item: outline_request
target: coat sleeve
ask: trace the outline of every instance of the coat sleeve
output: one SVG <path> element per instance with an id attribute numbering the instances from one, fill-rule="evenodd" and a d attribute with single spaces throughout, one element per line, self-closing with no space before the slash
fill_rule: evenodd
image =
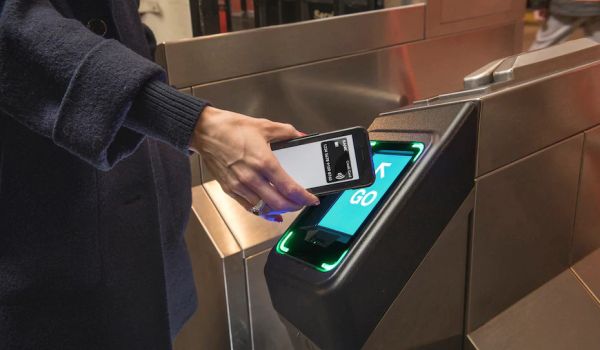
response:
<path id="1" fill-rule="evenodd" d="M 0 12 L 0 118 L 13 118 L 34 132 L 51 139 L 54 143 L 100 169 L 106 170 L 134 151 L 146 135 L 159 139 L 184 151 L 199 114 L 207 103 L 180 93 L 163 83 L 164 73 L 159 66 L 130 50 L 115 40 L 103 38 L 91 32 L 78 21 L 64 17 L 46 0 L 4 0 Z"/>

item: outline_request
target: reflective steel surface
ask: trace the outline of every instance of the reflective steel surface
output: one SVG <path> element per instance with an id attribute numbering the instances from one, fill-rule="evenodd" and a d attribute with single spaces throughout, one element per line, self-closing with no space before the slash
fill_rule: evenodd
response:
<path id="1" fill-rule="evenodd" d="M 396 109 L 415 100 L 462 88 L 462 78 L 476 68 L 494 59 L 513 53 L 513 34 L 516 29 L 514 24 L 486 28 L 466 33 L 412 43 L 326 61 L 216 83 L 196 86 L 192 89 L 194 95 L 208 100 L 219 107 L 254 116 L 267 117 L 274 120 L 293 123 L 298 129 L 306 132 L 325 131 L 357 125 L 368 126 L 376 115 L 384 111 Z"/>
<path id="2" fill-rule="evenodd" d="M 157 54 L 158 60 L 168 72 L 169 83 L 178 88 L 227 79 L 335 57 L 343 56 L 423 39 L 424 35 L 424 4 L 418 4 L 362 13 L 270 27 L 177 41 L 159 45 Z"/>
<path id="3" fill-rule="evenodd" d="M 196 253 L 190 255 L 194 275 L 195 285 L 199 301 L 199 307 L 177 336 L 174 345 L 175 349 L 184 350 L 207 349 L 229 349 L 229 322 L 226 292 L 224 282 L 224 271 L 222 267 L 223 261 L 218 249 L 214 245 L 202 224 L 191 216 L 185 238 L 188 250 Z"/>
<path id="4" fill-rule="evenodd" d="M 571 269 L 579 279 L 585 289 L 589 292 L 590 296 L 594 298 L 597 303 L 600 304 L 600 249 L 597 249 L 575 264 L 573 265 Z"/>
<path id="5" fill-rule="evenodd" d="M 479 176 L 517 160 L 525 156 L 600 123 L 600 104 L 596 102 L 600 93 L 600 61 L 562 73 L 544 77 L 506 88 L 512 90 L 509 94 L 505 89 L 482 97 L 482 117 L 480 121 L 480 136 L 478 162 L 478 176 Z"/>
<path id="6" fill-rule="evenodd" d="M 460 1 L 450 0 L 428 0 L 426 10 L 426 37 L 438 36 L 456 32 L 489 26 L 510 21 L 522 16 L 526 1 L 524 0 L 464 0 Z M 515 47 L 515 50 L 520 50 Z"/>
<path id="7" fill-rule="evenodd" d="M 469 9 L 457 18 L 458 13 L 435 17 L 421 4 L 327 19 L 167 43 L 159 47 L 156 58 L 168 71 L 170 84 L 212 102 L 215 106 L 255 116 L 268 117 L 276 121 L 290 122 L 303 132 L 322 131 L 356 125 L 369 125 L 378 113 L 404 106 L 416 99 L 460 89 L 463 76 L 491 60 L 510 55 L 520 49 L 521 13 L 505 12 L 505 3 L 495 3 L 480 11 L 475 3 L 469 3 Z M 289 339 L 271 307 L 262 270 L 267 252 L 296 214 L 287 214 L 283 225 L 268 223 L 249 214 L 221 191 L 196 155 L 191 160 L 193 175 L 193 212 L 187 234 L 200 304 L 207 300 L 212 304 L 204 310 L 218 315 L 214 324 L 210 325 L 204 315 L 196 314 L 177 338 L 176 349 L 217 349 L 230 347 L 235 349 L 290 348 Z M 426 31 L 437 26 L 431 22 L 436 18 L 442 21 L 437 31 L 444 36 L 427 39 Z M 512 0 L 511 8 L 522 0 Z M 466 25 L 455 25 L 461 21 L 468 21 Z"/>
<path id="8" fill-rule="evenodd" d="M 572 258 L 571 263 L 575 263 L 583 258 L 590 253 L 600 248 L 600 158 L 600 127 L 597 127 L 585 133 L 585 139 L 577 207 L 573 236 Z M 600 265 L 598 265 L 596 270 L 600 271 Z"/>
<path id="9" fill-rule="evenodd" d="M 579 177 L 580 159 L 583 143 L 583 135 L 578 135 L 522 160 L 476 180 L 477 202 L 474 214 L 474 226 L 472 242 L 468 313 L 468 332 L 473 331 L 536 288 L 569 267 L 571 235 Z"/>
<path id="10" fill-rule="evenodd" d="M 467 256 L 467 243 L 470 221 L 470 215 L 473 209 L 475 196 L 472 191 L 449 223 L 427 255 L 379 323 L 363 348 L 368 349 L 406 349 L 425 348 L 435 346 L 446 349 L 461 349 L 463 336 L 463 318 Z"/>
<path id="11" fill-rule="evenodd" d="M 218 214 L 221 218 L 241 250 L 244 258 L 274 246 L 275 242 L 299 213 L 287 213 L 283 215 L 284 221 L 280 224 L 267 221 L 248 212 L 234 200 L 223 192 L 219 184 L 215 180 L 207 182 L 203 185 L 212 202 L 218 210 Z"/>
<path id="12" fill-rule="evenodd" d="M 273 308 L 265 280 L 264 273 L 264 269 L 270 249 L 251 256 L 246 259 L 246 266 L 248 286 L 248 295 L 250 315 L 250 319 L 252 327 L 252 343 L 254 349 L 292 349 L 292 344 L 285 327 L 280 321 L 278 314 Z"/>
<path id="13" fill-rule="evenodd" d="M 481 350 L 532 350 L 536 349 L 553 350 L 575 349 L 580 350 L 591 350 L 598 349 L 600 345 L 600 312 L 596 303 L 582 286 L 571 270 L 566 270 L 550 281 L 512 306 L 469 336 L 470 340 Z"/>
<path id="14" fill-rule="evenodd" d="M 544 50 L 540 50 L 524 53 L 514 57 L 506 59 L 494 70 L 493 75 L 494 82 L 503 82 L 511 80 L 515 82 L 521 81 L 554 73 L 584 65 L 596 61 L 600 53 L 600 48 L 595 41 L 589 38 L 584 38 L 579 40 L 568 41 L 560 45 L 553 46 Z"/>

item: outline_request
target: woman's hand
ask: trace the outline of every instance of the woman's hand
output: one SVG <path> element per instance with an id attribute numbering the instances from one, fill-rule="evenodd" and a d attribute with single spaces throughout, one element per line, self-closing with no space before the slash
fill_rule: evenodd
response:
<path id="1" fill-rule="evenodd" d="M 201 154 L 202 158 L 225 192 L 232 197 L 249 211 L 262 200 L 265 205 L 259 214 L 268 220 L 282 222 L 281 213 L 298 210 L 307 205 L 317 205 L 319 202 L 317 197 L 311 194 L 294 181 L 282 168 L 270 148 L 269 143 L 299 137 L 303 135 L 292 126 L 263 119 L 254 118 L 207 106 L 200 117 L 191 140 L 190 148 Z"/>

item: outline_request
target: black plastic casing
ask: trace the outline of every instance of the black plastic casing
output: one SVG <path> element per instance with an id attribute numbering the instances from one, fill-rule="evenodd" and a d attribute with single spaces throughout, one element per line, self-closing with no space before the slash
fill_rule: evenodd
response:
<path id="1" fill-rule="evenodd" d="M 390 189 L 389 193 L 352 245 L 348 254 L 337 268 L 329 272 L 321 272 L 300 262 L 271 250 L 265 269 L 266 279 L 274 308 L 301 332 L 322 349 L 360 349 L 387 310 L 473 187 L 476 161 L 477 102 L 464 102 L 440 106 L 402 111 L 376 119 L 369 130 L 371 139 L 385 141 L 421 141 L 428 146 L 403 180 Z"/>

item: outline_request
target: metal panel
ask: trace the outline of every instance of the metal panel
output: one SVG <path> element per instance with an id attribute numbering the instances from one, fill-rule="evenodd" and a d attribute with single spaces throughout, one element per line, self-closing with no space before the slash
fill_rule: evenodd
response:
<path id="1" fill-rule="evenodd" d="M 515 24 L 492 27 L 458 35 L 423 41 L 342 58 L 211 84 L 196 86 L 193 90 L 194 95 L 208 100 L 222 108 L 254 116 L 265 116 L 276 121 L 293 123 L 299 130 L 307 132 L 322 131 L 358 125 L 369 125 L 377 114 L 383 111 L 395 109 L 417 98 L 422 98 L 462 88 L 462 80 L 465 75 L 493 59 L 513 54 L 513 35 Z"/>
<path id="2" fill-rule="evenodd" d="M 336 57 L 342 56 L 422 39 L 424 38 L 424 4 L 418 4 L 401 7 L 297 23 L 184 40 L 159 45 L 157 54 L 158 60 L 168 71 L 170 84 L 179 88 L 251 74 Z M 355 30 L 358 28 L 368 28 L 368 30 Z"/>
<path id="3" fill-rule="evenodd" d="M 470 222 L 470 214 L 473 208 L 475 195 L 473 190 L 458 210 L 408 282 L 390 307 L 365 344 L 364 349 L 403 349 L 426 348 L 461 349 L 463 340 L 463 321 L 468 233 Z"/>
<path id="4" fill-rule="evenodd" d="M 246 259 L 246 269 L 248 285 L 248 297 L 250 318 L 252 329 L 252 348 L 257 350 L 266 349 L 276 349 L 283 350 L 292 348 L 292 344 L 290 338 L 286 329 L 272 305 L 265 278 L 264 269 L 270 249 L 268 249 Z"/>
<path id="5" fill-rule="evenodd" d="M 214 203 L 220 216 L 227 226 L 230 233 L 235 239 L 242 251 L 245 257 L 258 253 L 272 247 L 280 236 L 296 217 L 299 213 L 287 213 L 283 215 L 284 223 L 279 223 L 270 222 L 255 216 L 247 211 L 233 199 L 223 192 L 219 184 L 213 180 L 203 185 L 211 199 Z"/>
<path id="6" fill-rule="evenodd" d="M 548 75 L 600 60 L 600 46 L 597 42 L 590 38 L 582 38 L 582 39 L 571 41 L 542 50 L 538 50 L 521 54 L 517 56 L 506 59 L 497 67 L 493 73 L 493 78 L 494 82 L 503 82 L 508 81 L 517 82 Z"/>
<path id="7" fill-rule="evenodd" d="M 523 16 L 525 9 L 525 0 L 464 0 L 460 1 L 452 0 L 428 0 L 426 10 L 426 37 L 430 38 L 434 36 L 438 36 L 461 31 L 465 31 L 510 21 L 520 20 Z"/>
<path id="8" fill-rule="evenodd" d="M 499 170 L 476 180 L 477 194 L 473 233 L 468 310 L 468 331 L 474 330 L 506 308 L 569 266 L 571 234 L 574 216 L 583 139 L 583 135 L 578 135 Z"/>
<path id="9" fill-rule="evenodd" d="M 185 237 L 193 269 L 195 285 L 199 304 L 197 310 L 180 331 L 174 341 L 174 350 L 219 349 L 226 349 L 230 348 L 229 333 L 229 326 L 224 279 L 223 262 L 221 257 L 206 231 L 194 214 L 192 212 L 186 231 Z"/>
<path id="10" fill-rule="evenodd" d="M 593 296 L 600 305 L 600 249 L 598 249 L 578 262 L 571 268 L 576 275 Z"/>
<path id="11" fill-rule="evenodd" d="M 236 254 L 241 251 L 241 247 L 232 235 L 229 229 L 220 216 L 219 212 L 211 200 L 206 190 L 203 186 L 192 187 L 192 216 L 197 218 L 197 219 L 208 234 L 215 248 L 220 256 L 224 257 Z"/>
<path id="12" fill-rule="evenodd" d="M 570 270 L 566 270 L 555 278 L 517 303 L 473 333 L 469 335 L 476 348 L 482 350 L 529 350 L 533 349 L 556 350 L 572 349 L 585 350 L 600 349 L 600 309 Z"/>
<path id="13" fill-rule="evenodd" d="M 229 334 L 231 349 L 249 349 L 251 346 L 251 330 L 246 289 L 246 283 L 245 266 L 241 252 L 232 257 L 225 258 L 223 264 L 225 287 L 225 292 L 227 300 L 227 307 L 229 322 Z"/>
<path id="14" fill-rule="evenodd" d="M 199 304 L 199 311 L 189 323 L 189 330 L 184 337 L 188 340 L 198 341 L 197 333 L 215 332 L 215 335 L 207 336 L 207 342 L 222 344 L 223 340 L 227 341 L 227 346 L 236 349 L 244 349 L 250 347 L 250 325 L 247 304 L 245 269 L 243 259 L 243 251 L 224 222 L 214 204 L 203 186 L 192 187 L 192 213 L 186 235 L 191 238 L 202 240 L 202 244 L 189 244 L 188 249 L 196 281 Z M 208 306 L 208 311 L 201 309 L 205 300 L 211 301 L 217 298 L 213 293 L 218 293 L 220 298 L 225 298 L 226 324 L 210 323 L 212 308 L 221 305 L 217 302 Z M 220 307 L 217 311 L 217 322 L 223 311 Z M 190 344 L 182 339 L 181 344 Z"/>
<path id="15" fill-rule="evenodd" d="M 583 258 L 588 254 L 593 251 L 600 248 L 600 143 L 600 127 L 597 127 L 585 133 L 585 139 L 583 155 L 583 160 L 575 223 L 573 243 L 572 259 L 571 263 L 574 263 Z"/>
<path id="16" fill-rule="evenodd" d="M 600 93 L 600 63 L 597 63 L 512 87 L 487 95 L 483 99 L 480 126 L 478 165 L 478 176 L 498 168 L 600 123 L 600 103 L 596 100 Z"/>

